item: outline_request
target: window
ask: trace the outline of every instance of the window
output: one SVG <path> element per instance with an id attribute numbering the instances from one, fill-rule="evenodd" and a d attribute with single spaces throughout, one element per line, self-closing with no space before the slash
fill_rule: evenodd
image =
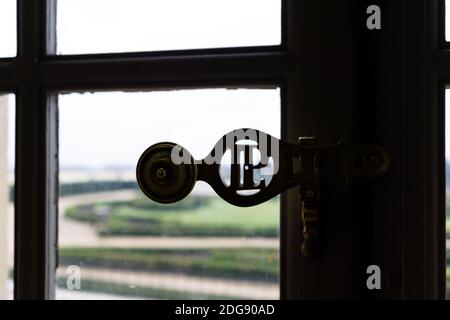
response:
<path id="1" fill-rule="evenodd" d="M 133 184 L 128 191 L 137 192 L 132 175 L 132 159 L 152 143 L 171 138 L 183 142 L 192 133 L 193 153 L 213 146 L 219 136 L 236 127 L 252 126 L 281 138 L 297 139 L 296 127 L 283 125 L 295 120 L 296 90 L 287 98 L 285 89 L 297 81 L 289 78 L 297 53 L 286 51 L 288 30 L 295 30 L 295 26 L 287 27 L 286 1 L 213 1 L 194 0 L 188 5 L 186 1 L 104 1 L 19 1 L 17 8 L 17 57 L 0 59 L 0 90 L 16 93 L 17 107 L 16 118 L 17 128 L 15 183 L 15 238 L 14 295 L 15 299 L 38 298 L 71 299 L 83 294 L 88 298 L 116 297 L 161 298 L 280 298 L 294 295 L 296 279 L 290 279 L 297 257 L 288 262 L 286 252 L 297 248 L 286 247 L 289 238 L 295 238 L 300 232 L 295 223 L 297 217 L 283 215 L 289 194 L 256 208 L 240 209 L 219 201 L 215 195 L 199 201 L 234 214 L 253 212 L 250 229 L 243 228 L 230 218 L 201 218 L 202 210 L 196 207 L 197 225 L 184 226 L 184 232 L 209 232 L 207 226 L 225 227 L 221 239 L 212 239 L 211 247 L 203 248 L 195 238 L 190 248 L 173 248 L 163 247 L 137 248 L 126 241 L 129 234 L 115 236 L 115 245 L 109 248 L 94 246 L 88 241 L 82 244 L 83 235 L 73 243 L 67 230 L 88 230 L 97 239 L 107 233 L 140 232 L 129 228 L 139 217 L 89 224 L 76 219 L 78 213 L 117 209 L 117 202 L 139 202 L 139 198 L 122 199 L 114 196 L 109 203 L 71 203 L 72 191 L 88 180 L 95 193 L 106 193 L 120 185 Z M 124 282 L 127 276 L 133 277 L 138 269 L 161 263 L 169 267 L 149 269 L 179 275 L 180 282 L 176 288 L 152 284 L 152 276 Z M 163 115 L 171 117 L 170 110 L 189 117 L 195 124 L 178 123 L 178 129 L 163 133 L 151 128 L 151 123 Z M 81 282 L 81 292 L 67 289 L 67 266 L 89 267 L 90 277 Z M 107 146 L 113 146 L 116 133 L 122 140 L 120 148 L 132 148 L 134 153 L 116 152 L 110 157 L 98 151 Z M 205 278 L 213 284 L 225 284 L 225 289 L 189 290 L 192 279 L 203 285 Z M 77 166 L 108 170 L 92 178 L 91 172 L 72 175 Z M 136 123 L 117 123 L 114 131 L 108 117 L 132 116 Z M 136 140 L 131 135 L 145 129 L 143 119 L 149 124 L 148 140 Z M 216 124 L 201 128 L 201 116 L 210 117 L 221 115 Z M 115 258 L 144 259 L 130 267 L 113 261 Z M 242 268 L 227 267 L 214 265 L 218 260 L 239 262 Z M 197 19 L 176 15 L 175 6 L 193 14 L 199 14 Z M 134 20 L 122 29 L 116 28 L 115 18 Z M 190 258 L 191 266 L 175 267 L 181 256 Z M 92 253 L 109 257 L 99 265 L 88 255 Z M 79 146 L 69 137 L 76 132 L 87 142 Z M 159 228 L 157 238 L 166 232 L 175 236 L 177 229 Z M 159 19 L 145 19 L 143 5 L 153 7 L 148 13 Z M 180 30 L 171 21 L 177 18 L 186 22 Z M 266 219 L 252 218 L 259 209 Z M 79 24 L 81 12 L 86 24 Z M 109 26 L 109 32 L 95 21 Z M 292 8 L 291 15 L 297 15 L 298 9 Z M 245 271 L 246 266 L 253 268 L 254 272 Z M 197 200 L 186 200 L 195 206 Z M 158 98 L 162 107 L 155 107 Z M 230 113 L 236 116 L 225 121 Z"/>
<path id="2" fill-rule="evenodd" d="M 0 40 L 1 38 L 0 47 L 0 58 L 8 57 L 12 57 L 16 56 L 16 6 L 16 0 L 3 0 L 0 4 Z"/>
<path id="3" fill-rule="evenodd" d="M 15 212 L 14 297 L 18 299 L 86 298 L 309 298 L 441 298 L 445 288 L 445 207 L 443 131 L 437 94 L 450 79 L 447 51 L 441 49 L 445 29 L 438 31 L 436 22 L 431 36 L 423 28 L 436 20 L 438 0 L 404 1 L 384 1 L 382 30 L 366 30 L 366 9 L 353 2 L 286 0 L 213 1 L 190 0 L 180 1 L 119 1 L 17 0 L 17 50 L 0 59 L 0 91 L 16 94 L 16 158 L 14 186 Z M 277 200 L 241 211 L 215 199 L 187 199 L 182 211 L 193 210 L 178 230 L 163 224 L 177 213 L 173 207 L 163 215 L 155 208 L 141 208 L 131 172 L 131 160 L 152 143 L 168 139 L 192 144 L 193 154 L 213 146 L 220 132 L 249 124 L 295 144 L 300 136 L 314 136 L 325 146 L 343 139 L 351 145 L 384 144 L 393 155 L 392 173 L 378 181 L 353 180 L 353 186 L 328 192 L 324 198 L 323 251 L 316 260 L 301 256 L 300 247 L 303 240 L 298 187 L 282 193 Z M 198 239 L 187 248 L 176 248 L 175 232 L 207 232 L 215 224 L 206 205 L 237 214 L 261 209 L 267 219 L 249 219 L 251 230 L 220 214 L 218 228 L 228 225 L 227 232 L 245 238 L 236 245 L 236 239 L 203 241 L 218 248 L 200 248 Z M 132 232 L 157 233 L 157 237 L 172 237 L 172 247 L 154 240 L 153 247 L 138 248 Z M 366 270 L 370 264 L 381 265 L 383 291 L 368 291 Z M 175 3 L 188 12 L 202 13 L 197 19 L 180 18 L 186 23 L 178 30 L 172 22 Z M 154 130 L 170 114 L 179 121 L 166 132 Z M 158 19 L 147 19 L 144 4 L 154 6 Z M 163 281 L 168 274 L 178 276 L 176 287 Z M 80 187 L 90 189 L 94 194 L 73 195 Z M 214 285 L 201 290 L 187 288 L 205 284 L 205 279 Z M 94 177 L 86 167 L 107 170 Z M 213 126 L 201 119 L 217 115 Z M 74 229 L 81 230 L 78 239 L 69 239 Z M 231 270 L 214 263 L 231 262 Z M 118 21 L 126 18 L 135 20 L 125 26 Z M 110 238 L 112 242 L 101 245 L 95 242 Z M 84 173 L 73 174 L 82 164 Z M 77 275 L 81 275 L 81 287 L 77 288 Z M 124 257 L 134 265 L 123 266 Z M 186 263 L 177 268 L 181 255 Z M 192 126 L 179 120 L 197 121 Z M 199 102 L 207 98 L 208 109 Z M 440 42 L 428 47 L 441 34 Z M 70 202 L 81 197 L 88 202 Z M 147 275 L 135 277 L 144 268 Z M 246 251 L 235 249 L 244 243 Z M 150 140 L 135 139 L 134 134 Z M 143 206 L 154 205 L 146 199 Z M 149 230 L 159 223 L 159 230 Z M 76 133 L 79 142 L 70 138 Z M 183 104 L 173 100 L 182 98 Z"/>
<path id="4" fill-rule="evenodd" d="M 446 220 L 445 224 L 446 244 L 446 249 L 447 255 L 446 262 L 446 273 L 447 295 L 447 299 L 450 299 L 450 293 L 449 295 L 450 287 L 450 144 L 450 126 L 449 122 L 450 118 L 450 91 L 448 88 L 445 92 L 445 117 L 446 121 L 445 128 L 445 139 L 446 143 L 445 150 L 445 160 L 446 182 L 446 186 L 445 190 L 446 196 L 446 207 L 445 212 Z"/>
<path id="5" fill-rule="evenodd" d="M 445 39 L 446 41 L 450 41 L 450 1 L 446 0 L 445 1 Z"/>
<path id="6" fill-rule="evenodd" d="M 443 153 L 444 162 L 445 164 L 443 171 L 445 174 L 445 192 L 443 198 L 443 202 L 445 202 L 444 218 L 442 222 L 444 225 L 445 243 L 444 247 L 445 251 L 444 259 L 445 263 L 445 281 L 446 295 L 447 299 L 450 299 L 450 144 L 450 127 L 449 123 L 450 115 L 450 93 L 449 86 L 450 82 L 447 73 L 444 68 L 448 67 L 450 63 L 450 59 L 446 54 L 442 62 L 436 75 L 441 79 L 442 86 L 438 88 L 441 92 L 440 106 L 442 110 L 439 115 L 446 120 L 442 122 L 442 135 L 444 136 L 445 146 Z M 447 0 L 441 2 L 440 8 L 442 11 L 442 23 L 440 27 L 445 30 L 443 39 L 441 39 L 441 46 L 440 51 L 442 54 L 447 47 L 450 40 L 450 2 Z M 438 31 L 442 33 L 442 29 Z"/>
<path id="7" fill-rule="evenodd" d="M 279 137 L 280 129 L 280 92 L 278 88 L 252 89 L 191 89 L 167 91 L 74 93 L 59 95 L 59 155 L 60 159 L 59 178 L 60 183 L 59 214 L 59 262 L 56 299 L 138 298 L 157 299 L 279 299 L 279 200 L 275 199 L 256 207 L 240 208 L 227 204 L 205 183 L 198 182 L 192 194 L 182 202 L 169 206 L 162 206 L 146 198 L 139 190 L 136 183 L 136 163 L 143 151 L 151 145 L 163 141 L 172 141 L 184 146 L 198 159 L 205 157 L 223 135 L 237 128 L 256 128 Z M 74 267 L 79 267 L 82 275 L 80 290 L 69 290 L 67 282 Z"/>
<path id="8" fill-rule="evenodd" d="M 0 300 L 13 298 L 13 276 L 14 254 L 14 205 L 13 201 L 14 187 L 14 163 L 15 109 L 15 96 L 12 94 L 0 94 L 0 188 L 0 252 L 2 253 L 0 256 Z"/>
<path id="9" fill-rule="evenodd" d="M 118 52 L 152 51 L 236 47 L 279 45 L 281 41 L 281 0 L 170 0 L 80 0 L 76 1 L 61 0 L 57 1 L 57 54 L 111 53 Z"/>

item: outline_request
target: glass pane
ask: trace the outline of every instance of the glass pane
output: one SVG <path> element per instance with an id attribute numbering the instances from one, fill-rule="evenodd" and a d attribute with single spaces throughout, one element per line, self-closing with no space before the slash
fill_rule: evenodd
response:
<path id="1" fill-rule="evenodd" d="M 13 272 L 14 257 L 13 253 L 14 249 L 14 206 L 13 199 L 14 177 L 14 148 L 15 144 L 14 140 L 15 134 L 15 96 L 12 94 L 0 94 L 0 300 L 9 299 L 13 299 L 13 282 L 12 278 Z"/>
<path id="2" fill-rule="evenodd" d="M 280 138 L 280 89 L 207 89 L 147 92 L 106 92 L 59 95 L 60 182 L 59 251 L 58 287 L 56 296 L 60 299 L 144 298 L 161 299 L 279 299 L 279 202 L 277 198 L 256 207 L 242 208 L 232 206 L 220 199 L 207 184 L 198 182 L 192 194 L 180 203 L 162 206 L 145 198 L 137 187 L 135 173 L 137 161 L 144 150 L 153 144 L 169 140 L 183 145 L 198 159 L 205 157 L 223 135 L 237 128 L 256 128 Z"/>
<path id="3" fill-rule="evenodd" d="M 449 122 L 450 116 L 450 89 L 446 89 L 446 125 L 445 132 L 446 150 L 445 154 L 446 160 L 446 203 L 446 237 L 447 267 L 446 272 L 447 294 L 447 299 L 450 299 L 450 126 Z"/>
<path id="4" fill-rule="evenodd" d="M 445 33 L 446 41 L 450 41 L 450 0 L 445 0 Z"/>
<path id="5" fill-rule="evenodd" d="M 278 45 L 281 40 L 281 0 L 59 0 L 57 4 L 57 54 L 78 54 L 153 51 L 185 49 L 234 47 L 251 46 Z"/>
<path id="6" fill-rule="evenodd" d="M 16 22 L 16 0 L 1 0 L 0 3 L 0 58 L 8 57 L 12 57 L 16 56 L 16 44 L 17 42 L 16 37 L 17 33 Z"/>

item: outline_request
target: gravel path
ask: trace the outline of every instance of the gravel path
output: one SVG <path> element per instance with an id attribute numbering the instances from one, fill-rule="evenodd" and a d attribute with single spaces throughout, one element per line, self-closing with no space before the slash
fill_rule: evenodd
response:
<path id="1" fill-rule="evenodd" d="M 81 272 L 81 289 L 83 286 L 83 279 L 91 279 L 108 283 L 122 284 L 130 286 L 153 288 L 190 293 L 197 293 L 241 298 L 242 299 L 255 299 L 270 300 L 279 298 L 279 288 L 277 284 L 253 281 L 220 279 L 207 277 L 191 276 L 175 273 L 141 272 L 114 270 L 108 270 L 82 267 Z"/>
<path id="2" fill-rule="evenodd" d="M 135 237 L 130 237 L 126 236 L 120 237 L 115 236 L 111 237 L 102 237 L 98 236 L 94 228 L 89 224 L 66 218 L 64 214 L 65 209 L 71 206 L 100 202 L 117 201 L 126 201 L 134 199 L 137 194 L 133 191 L 116 191 L 112 192 L 99 193 L 80 195 L 61 198 L 59 205 L 59 242 L 60 246 L 101 247 L 134 248 L 277 248 L 279 244 L 278 239 L 256 238 L 226 238 L 212 237 L 208 238 L 200 237 L 157 237 L 153 236 Z"/>

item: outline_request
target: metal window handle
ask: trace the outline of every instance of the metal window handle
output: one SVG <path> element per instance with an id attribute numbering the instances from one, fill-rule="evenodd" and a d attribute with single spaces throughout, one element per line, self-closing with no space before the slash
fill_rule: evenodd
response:
<path id="1" fill-rule="evenodd" d="M 321 197 L 321 192 L 348 184 L 353 177 L 362 178 L 377 178 L 383 176 L 390 167 L 390 158 L 388 152 L 381 146 L 348 148 L 343 141 L 331 146 L 319 146 L 315 138 L 302 137 L 297 144 L 288 143 L 263 132 L 252 129 L 237 129 L 227 134 L 220 139 L 206 158 L 196 161 L 188 151 L 181 146 L 168 142 L 158 143 L 148 148 L 141 156 L 137 165 L 137 181 L 144 194 L 152 200 L 162 203 L 172 203 L 182 200 L 191 192 L 197 180 L 207 182 L 222 199 L 234 205 L 244 207 L 258 205 L 295 186 L 299 186 L 301 206 L 301 217 L 303 228 L 303 242 L 301 248 L 302 254 L 306 256 L 316 256 L 320 251 L 320 216 L 319 208 Z"/>

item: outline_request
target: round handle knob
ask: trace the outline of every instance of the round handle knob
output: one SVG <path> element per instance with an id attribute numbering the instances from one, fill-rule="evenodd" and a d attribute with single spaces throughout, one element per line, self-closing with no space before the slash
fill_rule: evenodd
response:
<path id="1" fill-rule="evenodd" d="M 156 202 L 169 204 L 179 201 L 186 197 L 192 190 L 195 184 L 197 177 L 197 167 L 192 157 L 188 151 L 174 143 L 166 142 L 153 145 L 143 152 L 139 160 L 136 171 L 138 184 L 145 195 Z M 172 157 L 175 154 L 179 155 L 184 159 L 190 159 L 189 163 L 175 164 Z"/>

